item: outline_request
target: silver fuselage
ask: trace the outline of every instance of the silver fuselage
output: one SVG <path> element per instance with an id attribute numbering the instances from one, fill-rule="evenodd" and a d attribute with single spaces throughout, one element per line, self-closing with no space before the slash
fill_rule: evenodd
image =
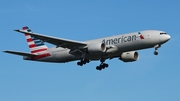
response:
<path id="1" fill-rule="evenodd" d="M 118 35 L 109 37 L 101 38 L 93 40 L 86 41 L 84 42 L 88 44 L 99 43 L 105 43 L 106 45 L 106 47 L 114 47 L 107 50 L 108 51 L 98 54 L 87 54 L 86 57 L 87 59 L 92 60 L 97 60 L 103 57 L 104 58 L 108 59 L 109 58 L 115 58 L 120 56 L 123 52 L 132 51 L 149 48 L 153 48 L 156 45 L 161 45 L 166 42 L 170 39 L 170 36 L 167 34 L 159 34 L 161 33 L 165 33 L 164 31 L 154 30 L 147 30 L 143 31 L 140 31 L 143 36 L 143 39 L 140 37 L 139 32 L 135 32 L 131 33 Z M 35 61 L 50 62 L 54 62 L 61 63 L 78 60 L 81 58 L 70 53 L 70 49 L 66 48 L 58 47 L 52 47 L 54 48 L 49 48 L 48 51 L 51 55 L 51 56 L 43 58 L 37 60 Z M 25 57 L 24 58 L 25 60 L 29 60 L 29 58 Z"/>

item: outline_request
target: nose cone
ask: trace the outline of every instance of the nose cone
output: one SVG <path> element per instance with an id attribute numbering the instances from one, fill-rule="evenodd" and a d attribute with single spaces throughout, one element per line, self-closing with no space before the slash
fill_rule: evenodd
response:
<path id="1" fill-rule="evenodd" d="M 167 34 L 166 35 L 162 35 L 161 40 L 163 43 L 164 43 L 170 40 L 171 36 Z"/>
<path id="2" fill-rule="evenodd" d="M 166 41 L 170 40 L 171 36 L 169 35 L 165 35 L 164 41 L 165 40 Z"/>

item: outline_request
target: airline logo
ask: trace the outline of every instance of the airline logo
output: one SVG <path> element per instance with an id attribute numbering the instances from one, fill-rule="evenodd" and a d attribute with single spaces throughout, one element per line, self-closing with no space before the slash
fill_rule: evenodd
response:
<path id="1" fill-rule="evenodd" d="M 28 43 L 28 45 L 32 54 L 34 54 L 39 55 L 31 58 L 34 59 L 38 59 L 43 58 L 51 55 L 49 54 L 48 50 L 47 52 L 48 48 L 43 42 L 43 41 L 32 36 L 27 34 L 25 34 L 26 39 Z M 28 32 L 32 32 L 31 31 L 28 27 L 23 27 L 23 30 Z"/>
<path id="2" fill-rule="evenodd" d="M 140 39 L 144 39 L 144 36 L 140 33 L 142 32 L 138 32 Z"/>
<path id="3" fill-rule="evenodd" d="M 137 40 L 137 38 L 144 39 L 145 39 L 143 35 L 142 36 L 141 32 L 138 32 L 138 35 L 140 36 L 134 35 L 125 36 L 123 35 L 121 36 L 116 38 L 108 39 L 103 39 L 102 42 L 103 43 L 107 44 L 105 45 L 117 44 L 122 43 L 129 42 Z"/>
<path id="4" fill-rule="evenodd" d="M 105 43 L 107 45 L 116 44 L 128 42 L 135 41 L 136 39 L 136 35 L 132 35 L 126 36 L 122 35 L 122 36 L 116 38 L 108 39 L 104 39 L 103 38 L 102 43 Z"/>

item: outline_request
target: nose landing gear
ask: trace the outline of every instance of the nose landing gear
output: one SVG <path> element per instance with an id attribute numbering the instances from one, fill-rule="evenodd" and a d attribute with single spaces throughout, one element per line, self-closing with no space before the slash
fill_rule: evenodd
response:
<path id="1" fill-rule="evenodd" d="M 159 47 L 160 49 L 161 45 L 159 45 L 159 44 L 153 47 L 155 48 L 154 55 L 158 55 L 158 52 L 157 51 Z"/>
<path id="2" fill-rule="evenodd" d="M 154 55 L 158 55 L 158 52 L 156 51 L 155 50 Z"/>

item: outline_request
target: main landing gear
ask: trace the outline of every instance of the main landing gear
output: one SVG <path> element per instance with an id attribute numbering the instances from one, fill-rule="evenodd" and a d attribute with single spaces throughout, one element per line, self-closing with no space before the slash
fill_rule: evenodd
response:
<path id="1" fill-rule="evenodd" d="M 105 59 L 100 59 L 101 63 L 100 65 L 96 67 L 97 70 L 101 70 L 107 68 L 109 65 L 103 62 L 105 62 Z"/>
<path id="2" fill-rule="evenodd" d="M 85 63 L 89 63 L 91 61 L 87 59 L 83 59 L 79 62 L 77 62 L 77 65 L 81 66 L 87 64 Z"/>
<path id="3" fill-rule="evenodd" d="M 101 64 L 95 68 L 98 70 L 101 70 L 107 68 L 109 65 L 103 62 L 105 62 L 105 59 L 100 59 Z M 85 64 L 90 62 L 90 60 L 88 59 L 81 59 L 78 63 L 77 61 L 77 65 L 81 66 L 85 65 Z"/>
<path id="4" fill-rule="evenodd" d="M 153 47 L 155 48 L 154 55 L 158 55 L 158 52 L 157 51 L 159 47 L 160 49 L 161 45 L 159 45 L 159 44 Z"/>
<path id="5" fill-rule="evenodd" d="M 109 65 L 105 63 L 101 63 L 100 65 L 96 67 L 97 70 L 101 70 L 107 68 Z"/>

